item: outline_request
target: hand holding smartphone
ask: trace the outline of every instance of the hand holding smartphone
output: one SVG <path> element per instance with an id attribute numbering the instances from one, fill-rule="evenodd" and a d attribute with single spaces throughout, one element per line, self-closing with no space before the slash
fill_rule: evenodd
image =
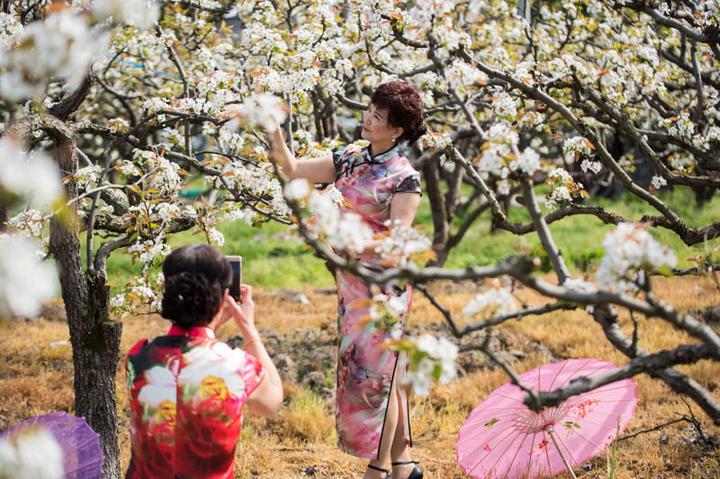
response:
<path id="1" fill-rule="evenodd" d="M 232 282 L 229 291 L 230 295 L 234 298 L 236 302 L 240 303 L 240 286 L 242 283 L 242 256 L 235 256 L 231 255 L 225 257 L 230 264 L 232 272 Z"/>

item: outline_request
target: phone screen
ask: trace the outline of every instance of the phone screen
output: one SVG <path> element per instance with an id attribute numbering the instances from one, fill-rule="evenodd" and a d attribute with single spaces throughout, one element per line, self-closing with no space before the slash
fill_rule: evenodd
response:
<path id="1" fill-rule="evenodd" d="M 236 301 L 240 302 L 240 286 L 242 283 L 242 256 L 227 256 L 226 258 L 230 264 L 232 272 L 232 282 L 229 290 L 230 294 Z"/>

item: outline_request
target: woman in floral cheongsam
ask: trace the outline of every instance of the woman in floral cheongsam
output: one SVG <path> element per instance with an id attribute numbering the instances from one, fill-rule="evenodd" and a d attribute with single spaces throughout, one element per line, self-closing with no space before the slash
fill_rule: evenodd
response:
<path id="1" fill-rule="evenodd" d="M 410 459 L 408 447 L 411 443 L 407 402 L 404 390 L 397 387 L 406 369 L 405 359 L 381 346 L 390 332 L 382 330 L 369 331 L 357 325 L 368 316 L 368 300 L 373 297 L 366 284 L 359 278 L 337 270 L 339 344 L 336 401 L 336 424 L 339 447 L 347 453 L 370 460 L 364 478 L 380 478 L 388 474 L 387 461 L 392 461 L 392 478 L 422 478 L 422 472 Z M 409 226 L 413 223 L 420 199 L 420 175 L 400 152 L 399 143 L 405 141 L 412 143 L 425 133 L 421 100 L 415 87 L 409 83 L 397 80 L 380 85 L 371 97 L 371 104 L 363 116 L 362 138 L 370 143 L 365 146 L 352 144 L 326 157 L 297 161 L 287 147 L 279 128 L 271 136 L 273 148 L 271 155 L 280 165 L 288 178 L 303 178 L 315 183 L 333 183 L 342 192 L 345 210 L 358 214 L 377 233 L 387 233 L 389 223 Z M 407 307 L 399 320 L 403 328 L 411 302 L 411 288 L 401 290 L 387 286 L 382 293 L 391 296 L 401 295 Z M 380 260 L 372 244 L 356 258 L 367 267 L 378 268 Z"/>
<path id="2" fill-rule="evenodd" d="M 173 251 L 164 262 L 165 289 L 162 303 L 163 315 L 173 323 L 167 334 L 151 340 L 141 340 L 129 352 L 127 363 L 127 380 L 130 393 L 132 457 L 126 477 L 130 479 L 230 479 L 234 477 L 234 453 L 242 424 L 243 410 L 246 403 L 253 412 L 263 415 L 275 414 L 282 402 L 282 383 L 254 325 L 254 306 L 251 287 L 241 284 L 240 305 L 227 293 L 232 278 L 229 264 L 218 250 L 206 245 L 191 245 Z M 244 338 L 245 351 L 232 348 L 215 338 L 214 331 L 231 318 L 237 323 Z"/>

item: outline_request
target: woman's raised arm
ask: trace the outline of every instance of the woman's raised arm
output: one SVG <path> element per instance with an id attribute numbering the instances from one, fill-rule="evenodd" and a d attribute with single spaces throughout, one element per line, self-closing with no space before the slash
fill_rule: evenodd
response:
<path id="1" fill-rule="evenodd" d="M 271 359 L 255 326 L 254 312 L 255 306 L 252 296 L 252 287 L 242 284 L 240 290 L 240 304 L 236 303 L 232 297 L 226 293 L 225 298 L 226 306 L 235 322 L 238 326 L 244 339 L 244 350 L 255 357 L 262 366 L 265 376 L 255 390 L 249 395 L 247 405 L 252 412 L 261 416 L 272 416 L 279 410 L 283 401 L 283 389 L 281 379 L 274 364 Z"/>
<path id="2" fill-rule="evenodd" d="M 270 156 L 280 167 L 284 175 L 289 179 L 303 178 L 312 183 L 333 183 L 336 177 L 335 168 L 331 154 L 307 160 L 298 161 L 297 159 L 289 149 L 284 139 L 281 129 L 278 126 L 269 136 L 272 147 Z"/>

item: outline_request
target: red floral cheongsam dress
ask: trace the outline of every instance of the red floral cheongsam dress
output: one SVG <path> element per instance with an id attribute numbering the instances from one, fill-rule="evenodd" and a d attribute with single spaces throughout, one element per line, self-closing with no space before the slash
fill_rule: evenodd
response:
<path id="1" fill-rule="evenodd" d="M 132 456 L 126 479 L 173 479 L 180 478 L 229 479 L 233 477 L 235 447 L 241 431 L 243 406 L 264 376 L 260 363 L 251 355 L 239 349 L 234 349 L 215 338 L 212 329 L 197 327 L 186 330 L 172 325 L 167 335 L 139 342 L 130 350 L 127 362 L 127 379 L 130 395 Z"/>
<path id="2" fill-rule="evenodd" d="M 391 332 L 382 330 L 371 330 L 360 325 L 369 314 L 367 301 L 373 297 L 368 288 L 360 278 L 338 270 L 336 276 L 338 299 L 338 325 L 339 341 L 336 400 L 336 426 L 340 450 L 365 459 L 376 459 L 383 432 L 389 396 L 394 382 L 401 378 L 406 368 L 406 362 L 397 353 L 383 348 L 382 344 Z M 395 193 L 421 193 L 419 174 L 405 157 L 401 155 L 397 146 L 384 153 L 372 157 L 368 148 L 351 144 L 333 155 L 336 169 L 336 186 L 342 193 L 345 205 L 342 209 L 359 215 L 377 233 L 387 232 L 391 201 Z M 383 293 L 389 296 L 402 296 L 408 309 L 401 315 L 399 327 L 403 328 L 411 302 L 412 290 L 385 287 Z M 375 253 L 362 255 L 358 258 L 367 268 L 378 268 L 380 259 Z M 404 418 L 406 422 L 407 442 L 411 442 L 406 400 L 403 395 Z"/>

